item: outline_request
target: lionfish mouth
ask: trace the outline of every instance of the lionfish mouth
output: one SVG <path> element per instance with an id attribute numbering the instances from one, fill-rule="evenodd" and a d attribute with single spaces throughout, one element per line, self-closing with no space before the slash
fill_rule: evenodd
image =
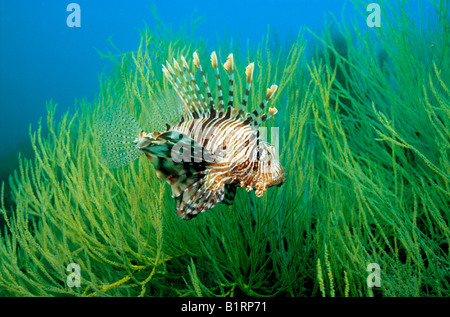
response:
<path id="1" fill-rule="evenodd" d="M 275 181 L 274 186 L 280 187 L 286 180 L 286 177 L 284 173 L 282 174 L 284 175 L 282 175 Z"/>
<path id="2" fill-rule="evenodd" d="M 276 186 L 279 187 L 286 181 L 286 177 L 285 168 L 281 167 L 282 169 L 281 173 L 279 173 L 279 175 L 275 177 L 274 178 L 272 182 L 270 183 L 268 187 Z"/>

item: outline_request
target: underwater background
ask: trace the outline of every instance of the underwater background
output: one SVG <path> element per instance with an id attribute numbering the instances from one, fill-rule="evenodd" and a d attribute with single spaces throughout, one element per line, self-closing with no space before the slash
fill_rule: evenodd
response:
<path id="1" fill-rule="evenodd" d="M 450 216 L 450 35 L 449 1 L 372 1 L 380 6 L 379 27 L 371 25 L 367 8 L 371 1 L 234 1 L 211 3 L 207 1 L 78 1 L 81 26 L 68 26 L 68 1 L 0 2 L 0 171 L 1 190 L 0 249 L 0 296 L 406 296 L 448 296 L 450 292 L 449 226 Z M 232 51 L 236 64 L 236 96 L 243 96 L 242 78 L 246 64 L 255 61 L 256 71 L 248 110 L 254 110 L 269 84 L 275 83 L 280 87 L 271 102 L 280 112 L 264 126 L 280 128 L 280 158 L 288 176 L 281 188 L 272 188 L 260 199 L 240 188 L 233 206 L 219 205 L 190 221 L 178 220 L 170 190 L 144 158 L 119 169 L 109 170 L 101 161 L 94 126 L 100 112 L 111 105 L 121 105 L 133 114 L 146 131 L 152 131 L 151 119 L 157 109 L 150 108 L 152 97 L 170 85 L 162 74 L 161 64 L 183 55 L 190 58 L 195 50 L 205 63 L 214 49 L 222 63 Z M 207 67 L 208 77 L 213 78 L 212 68 Z"/>

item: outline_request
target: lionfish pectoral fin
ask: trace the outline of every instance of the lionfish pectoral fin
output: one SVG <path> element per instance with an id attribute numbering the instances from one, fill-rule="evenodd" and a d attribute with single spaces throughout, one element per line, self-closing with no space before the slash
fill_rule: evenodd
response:
<path id="1" fill-rule="evenodd" d="M 227 205 L 232 205 L 234 201 L 236 194 L 237 187 L 233 184 L 226 184 L 225 187 L 225 195 L 223 200 L 221 202 Z"/>
<path id="2" fill-rule="evenodd" d="M 188 188 L 199 181 L 204 177 L 203 173 L 199 172 L 188 171 L 184 171 L 184 174 L 173 176 L 166 177 L 166 181 L 168 182 L 171 187 L 172 191 L 172 197 L 177 198 L 183 194 Z"/>
<path id="3" fill-rule="evenodd" d="M 191 219 L 205 210 L 213 208 L 216 204 L 223 200 L 225 192 L 223 185 L 214 183 L 209 167 L 215 160 L 215 156 L 208 151 L 189 137 L 176 131 L 166 131 L 157 136 L 156 141 L 143 150 L 152 157 L 151 161 L 158 173 L 165 178 L 171 187 L 172 191 L 172 197 L 175 198 L 177 214 L 181 219 Z"/>
<path id="4" fill-rule="evenodd" d="M 143 150 L 151 157 L 151 161 L 158 175 L 165 179 L 172 189 L 172 197 L 176 198 L 182 194 L 187 188 L 204 177 L 204 171 L 208 166 L 202 162 L 193 162 L 178 160 L 178 156 L 174 159 L 175 155 L 172 155 L 172 151 L 174 144 L 171 142 L 165 142 L 161 144 L 150 146 Z"/>
<path id="5" fill-rule="evenodd" d="M 194 183 L 190 186 L 179 196 L 175 199 L 176 201 L 177 216 L 183 219 L 189 220 L 195 217 L 200 213 L 212 208 L 224 199 L 225 191 L 223 185 L 210 185 L 208 174 L 204 178 Z"/>

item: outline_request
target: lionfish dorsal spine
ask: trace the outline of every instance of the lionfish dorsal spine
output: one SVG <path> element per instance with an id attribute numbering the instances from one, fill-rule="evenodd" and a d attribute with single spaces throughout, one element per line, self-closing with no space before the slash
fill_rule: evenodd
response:
<path id="1" fill-rule="evenodd" d="M 233 54 L 229 54 L 227 60 L 224 64 L 224 68 L 227 70 L 228 74 L 229 85 L 228 94 L 228 99 L 227 108 L 233 108 L 234 92 L 234 59 Z"/>
<path id="2" fill-rule="evenodd" d="M 191 83 L 190 82 L 191 92 L 195 99 L 198 106 L 199 113 L 202 117 L 207 111 L 207 106 L 206 101 L 197 84 L 194 76 L 190 69 L 190 68 L 183 55 L 181 58 L 183 65 L 190 77 Z"/>
<path id="3" fill-rule="evenodd" d="M 162 65 L 162 69 L 163 73 L 168 80 L 174 88 L 177 93 L 183 102 L 185 103 L 186 107 L 188 107 L 188 105 L 186 103 L 186 98 L 184 93 L 180 88 L 178 84 L 174 78 L 172 77 L 175 76 L 176 76 L 175 73 L 169 63 L 166 60 L 167 68 L 163 63 Z"/>
<path id="4" fill-rule="evenodd" d="M 246 87 L 242 102 L 242 108 L 239 110 L 244 110 L 247 104 L 250 91 L 252 83 L 253 77 L 254 67 L 254 63 L 250 63 L 246 68 L 245 72 L 246 78 Z"/>
<path id="5" fill-rule="evenodd" d="M 260 125 L 267 120 L 274 116 L 278 111 L 274 106 L 273 108 L 269 108 L 269 114 L 267 115 L 265 114 L 259 118 L 255 121 L 255 126 L 259 126 Z"/>
<path id="6" fill-rule="evenodd" d="M 211 52 L 211 65 L 214 71 L 217 85 L 217 95 L 218 101 L 217 108 L 204 71 L 200 62 L 197 52 L 193 52 L 193 62 L 199 71 L 205 88 L 207 97 L 205 97 L 197 83 L 194 74 L 191 70 L 185 58 L 181 55 L 182 68 L 175 58 L 173 58 L 173 68 L 166 60 L 166 65 L 162 65 L 163 72 L 182 100 L 188 112 L 186 115 L 187 119 L 196 119 L 207 116 L 214 118 L 218 115 L 218 117 L 227 119 L 232 118 L 242 118 L 244 124 L 251 125 L 257 127 L 277 113 L 276 108 L 269 108 L 269 114 L 261 114 L 277 90 L 278 86 L 274 85 L 268 88 L 265 97 L 256 109 L 252 112 L 248 113 L 244 116 L 245 110 L 249 101 L 249 96 L 252 85 L 253 77 L 255 66 L 253 62 L 248 65 L 245 70 L 245 74 L 246 84 L 241 103 L 234 103 L 234 59 L 233 54 L 229 54 L 226 61 L 223 65 L 228 74 L 228 103 L 225 105 L 219 70 L 219 64 L 216 52 Z"/>
<path id="7" fill-rule="evenodd" d="M 276 91 L 278 87 L 277 85 L 272 85 L 271 87 L 267 89 L 266 95 L 264 100 L 260 104 L 258 108 L 250 114 L 250 118 L 253 122 L 255 126 L 258 126 L 267 119 L 267 114 L 265 118 L 261 117 L 260 116 L 261 112 L 262 112 Z"/>
<path id="8" fill-rule="evenodd" d="M 211 55 L 211 64 L 213 68 L 215 71 L 215 75 L 217 84 L 218 104 L 218 109 L 220 112 L 224 111 L 223 93 L 222 90 L 218 65 L 217 55 L 216 54 L 214 50 Z"/>
<path id="9" fill-rule="evenodd" d="M 167 65 L 171 75 L 175 77 L 175 80 L 177 84 L 177 87 L 175 88 L 181 97 L 186 106 L 189 111 L 189 116 L 190 118 L 194 116 L 193 113 L 197 110 L 193 100 L 188 92 L 189 88 L 188 86 L 189 86 L 187 79 L 184 75 L 184 74 L 181 68 L 175 58 L 173 60 L 173 64 L 175 68 L 178 72 L 178 76 L 177 74 L 170 65 L 167 60 L 166 63 Z M 179 78 L 182 77 L 184 81 L 184 85 Z"/>
<path id="10" fill-rule="evenodd" d="M 193 85 L 193 83 L 189 81 L 182 69 L 178 63 L 175 58 L 173 58 L 173 62 L 174 66 L 177 70 L 183 79 L 184 83 L 183 89 L 186 94 L 187 94 L 188 98 L 188 104 L 190 105 L 190 109 L 194 117 L 201 115 L 202 115 L 202 110 L 203 108 L 195 92 Z M 191 72 L 186 62 L 185 61 L 183 55 L 182 57 L 183 67 L 185 68 L 187 72 Z"/>
<path id="11" fill-rule="evenodd" d="M 197 53 L 195 52 L 193 53 L 194 63 L 199 70 L 204 84 L 206 90 L 210 108 L 213 109 L 214 107 L 214 101 L 212 97 L 211 91 L 208 84 L 206 77 L 203 70 Z"/>

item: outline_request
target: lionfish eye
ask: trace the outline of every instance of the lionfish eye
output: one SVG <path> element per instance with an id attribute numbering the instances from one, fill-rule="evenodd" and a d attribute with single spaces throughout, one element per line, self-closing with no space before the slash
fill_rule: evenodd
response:
<path id="1" fill-rule="evenodd" d="M 257 160 L 263 162 L 265 162 L 268 158 L 268 153 L 267 149 L 263 149 L 259 148 L 257 150 Z"/>

